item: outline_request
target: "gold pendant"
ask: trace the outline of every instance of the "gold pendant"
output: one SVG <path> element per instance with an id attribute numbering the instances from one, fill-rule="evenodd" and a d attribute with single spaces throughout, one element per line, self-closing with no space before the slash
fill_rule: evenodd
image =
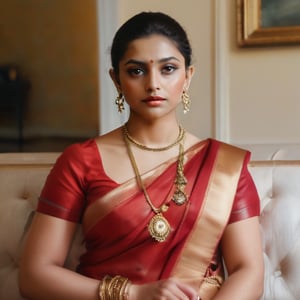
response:
<path id="1" fill-rule="evenodd" d="M 161 242 L 165 241 L 167 238 L 170 232 L 170 226 L 168 222 L 163 216 L 161 213 L 158 213 L 151 219 L 149 224 L 148 226 L 148 230 L 150 234 L 156 241 Z"/>
<path id="2" fill-rule="evenodd" d="M 177 205 L 181 205 L 185 203 L 187 201 L 187 197 L 185 193 L 184 192 L 180 190 L 176 190 L 172 198 L 172 199 Z"/>

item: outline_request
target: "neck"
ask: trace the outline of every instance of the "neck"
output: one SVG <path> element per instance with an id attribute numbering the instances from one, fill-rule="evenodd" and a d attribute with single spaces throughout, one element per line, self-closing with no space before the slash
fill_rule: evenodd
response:
<path id="1" fill-rule="evenodd" d="M 133 122 L 129 120 L 126 125 L 127 132 L 130 138 L 138 143 L 145 145 L 146 147 L 157 148 L 165 147 L 175 142 L 178 138 L 180 134 L 180 127 L 177 122 L 173 122 L 173 124 L 168 123 L 158 124 L 148 124 Z"/>

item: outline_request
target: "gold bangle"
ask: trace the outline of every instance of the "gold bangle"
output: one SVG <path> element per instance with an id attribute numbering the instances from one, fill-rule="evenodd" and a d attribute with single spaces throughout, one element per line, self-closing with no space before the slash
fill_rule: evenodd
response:
<path id="1" fill-rule="evenodd" d="M 98 292 L 99 298 L 101 300 L 110 300 L 109 295 L 107 295 L 109 285 L 111 281 L 111 277 L 107 275 L 105 275 L 103 279 L 100 281 L 99 286 Z"/>
<path id="2" fill-rule="evenodd" d="M 129 294 L 128 290 L 130 282 L 128 278 L 118 275 L 114 277 L 109 276 L 105 275 L 101 281 L 100 279 L 98 290 L 98 295 L 100 300 L 128 300 Z"/>
<path id="3" fill-rule="evenodd" d="M 123 300 L 126 299 L 126 289 L 128 285 L 129 281 L 128 278 L 126 278 L 122 281 L 121 286 L 119 293 L 119 300 Z"/>

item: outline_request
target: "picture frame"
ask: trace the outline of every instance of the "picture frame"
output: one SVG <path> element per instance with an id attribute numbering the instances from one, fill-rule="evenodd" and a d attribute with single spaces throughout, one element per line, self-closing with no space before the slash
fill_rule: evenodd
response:
<path id="1" fill-rule="evenodd" d="M 271 46 L 280 45 L 285 45 L 300 44 L 300 0 L 237 0 L 237 43 L 239 47 Z M 284 5 L 285 10 L 280 8 L 280 5 Z"/>

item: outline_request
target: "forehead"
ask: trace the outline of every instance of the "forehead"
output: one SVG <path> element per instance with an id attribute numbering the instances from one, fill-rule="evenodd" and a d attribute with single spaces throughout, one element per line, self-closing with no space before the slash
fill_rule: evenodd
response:
<path id="1" fill-rule="evenodd" d="M 184 62 L 184 57 L 178 49 L 173 41 L 166 37 L 161 35 L 151 35 L 149 36 L 140 38 L 134 40 L 130 42 L 124 55 L 122 60 L 137 59 L 143 61 L 155 61 L 160 60 L 166 57 L 175 57 L 180 61 Z"/>

